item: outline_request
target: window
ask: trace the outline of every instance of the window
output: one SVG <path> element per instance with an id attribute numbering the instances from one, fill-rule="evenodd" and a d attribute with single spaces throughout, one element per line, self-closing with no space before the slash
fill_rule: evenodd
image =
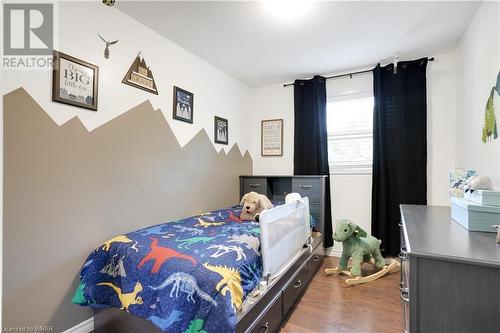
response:
<path id="1" fill-rule="evenodd" d="M 359 96 L 332 100 L 327 103 L 327 116 L 328 146 L 330 174 L 356 173 L 371 173 L 373 154 L 373 113 L 374 101 L 373 96 Z"/>

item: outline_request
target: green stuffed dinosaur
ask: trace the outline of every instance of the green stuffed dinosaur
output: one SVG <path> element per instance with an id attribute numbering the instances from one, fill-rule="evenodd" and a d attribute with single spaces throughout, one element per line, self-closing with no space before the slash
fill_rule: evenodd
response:
<path id="1" fill-rule="evenodd" d="M 382 269 L 385 265 L 385 261 L 379 249 L 381 241 L 370 235 L 369 235 L 362 229 L 351 221 L 346 219 L 337 220 L 337 223 L 334 233 L 334 240 L 343 243 L 343 249 L 339 264 L 337 268 L 340 271 L 346 270 L 350 258 L 352 258 L 352 267 L 350 271 L 352 276 L 361 276 L 361 266 L 362 262 L 370 262 L 372 255 L 375 260 L 375 266 Z"/>

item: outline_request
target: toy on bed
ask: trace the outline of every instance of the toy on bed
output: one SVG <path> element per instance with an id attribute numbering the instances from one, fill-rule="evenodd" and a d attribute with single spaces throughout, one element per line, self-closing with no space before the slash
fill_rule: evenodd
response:
<path id="1" fill-rule="evenodd" d="M 381 241 L 368 234 L 362 229 L 351 221 L 346 219 L 337 220 L 337 223 L 334 233 L 334 240 L 343 243 L 343 249 L 339 264 L 337 267 L 325 270 L 327 275 L 335 274 L 345 274 L 352 278 L 346 280 L 347 285 L 354 285 L 369 282 L 377 279 L 389 273 L 394 269 L 400 266 L 399 262 L 391 258 L 387 264 L 379 249 Z M 364 262 L 372 262 L 373 257 L 374 263 L 378 271 L 370 275 L 361 277 L 361 264 Z M 347 265 L 352 257 L 351 266 Z"/>
<path id="2" fill-rule="evenodd" d="M 264 195 L 252 191 L 245 194 L 242 198 L 240 204 L 242 206 L 242 210 L 240 216 L 240 220 L 254 221 L 258 221 L 258 215 L 263 211 L 274 207 L 270 200 Z"/>

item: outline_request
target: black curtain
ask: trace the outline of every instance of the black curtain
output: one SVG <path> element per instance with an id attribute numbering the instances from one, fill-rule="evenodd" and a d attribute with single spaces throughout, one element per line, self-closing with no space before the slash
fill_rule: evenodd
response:
<path id="1" fill-rule="evenodd" d="M 325 247 L 333 246 L 332 230 L 330 188 L 327 139 L 326 108 L 326 81 L 324 77 L 316 76 L 309 80 L 296 80 L 294 83 L 294 112 L 295 116 L 294 135 L 294 175 L 326 175 L 326 188 L 324 230 L 324 242 Z"/>
<path id="2" fill-rule="evenodd" d="M 393 65 L 382 66 L 378 65 L 373 71 L 374 77 L 374 95 L 375 105 L 374 109 L 373 148 L 372 222 L 372 234 L 382 240 L 381 248 L 384 255 L 398 255 L 400 248 L 400 236 L 399 227 L 400 217 L 399 204 L 427 204 L 427 167 L 426 74 L 427 58 L 417 60 L 398 63 L 396 75 Z"/>

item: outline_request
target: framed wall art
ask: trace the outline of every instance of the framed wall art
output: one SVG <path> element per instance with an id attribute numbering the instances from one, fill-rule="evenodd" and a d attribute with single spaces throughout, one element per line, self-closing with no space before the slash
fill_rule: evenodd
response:
<path id="1" fill-rule="evenodd" d="M 214 119 L 214 142 L 216 143 L 228 145 L 228 120 L 217 116 L 215 116 Z"/>
<path id="2" fill-rule="evenodd" d="M 283 156 L 283 150 L 282 148 L 283 144 L 283 119 L 272 119 L 268 120 L 261 120 L 261 156 Z"/>
<path id="3" fill-rule="evenodd" d="M 135 87 L 154 94 L 158 95 L 157 87 L 154 79 L 153 74 L 150 68 L 146 63 L 145 59 L 142 57 L 140 52 L 136 57 L 133 62 L 122 81 L 122 83 Z"/>
<path id="4" fill-rule="evenodd" d="M 98 103 L 98 81 L 99 71 L 98 66 L 89 63 L 58 51 L 54 51 L 53 60 L 53 72 L 52 95 L 52 101 L 66 104 L 97 111 Z"/>
<path id="5" fill-rule="evenodd" d="M 174 119 L 190 123 L 192 124 L 193 122 L 194 97 L 193 93 L 175 86 L 174 85 L 173 98 L 173 119 Z"/>

